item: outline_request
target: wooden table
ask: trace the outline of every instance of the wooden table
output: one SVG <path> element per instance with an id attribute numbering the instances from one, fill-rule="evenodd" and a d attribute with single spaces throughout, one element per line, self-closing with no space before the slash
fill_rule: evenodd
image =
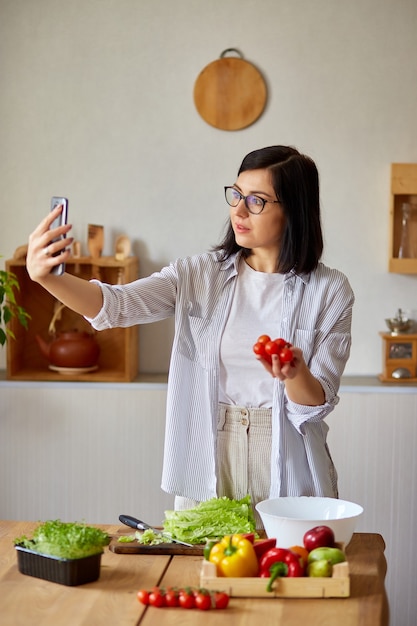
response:
<path id="1" fill-rule="evenodd" d="M 137 589 L 158 585 L 169 586 L 198 585 L 202 557 L 184 556 L 115 554 L 107 549 L 103 555 L 100 578 L 95 582 L 75 587 L 64 586 L 21 574 L 18 570 L 13 540 L 23 534 L 30 536 L 37 523 L 26 522 L 0 521 L 0 623 L 4 626 L 61 626 L 65 625 L 78 626 L 171 626 L 175 624 L 216 626 L 243 626 L 257 623 L 292 624 L 354 626 L 388 626 L 388 605 L 384 582 L 386 572 L 385 543 L 379 534 L 356 533 L 347 549 L 347 555 L 351 570 L 351 597 L 338 599 L 269 599 L 231 598 L 228 609 L 203 611 L 174 608 L 158 609 L 141 605 L 136 598 Z M 126 527 L 101 525 L 110 535 L 126 533 Z"/>

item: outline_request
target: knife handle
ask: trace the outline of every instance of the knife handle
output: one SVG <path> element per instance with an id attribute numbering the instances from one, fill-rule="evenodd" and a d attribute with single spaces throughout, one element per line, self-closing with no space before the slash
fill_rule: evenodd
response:
<path id="1" fill-rule="evenodd" d="M 143 530 L 150 528 L 149 525 L 146 524 L 140 520 L 132 516 L 123 514 L 119 516 L 119 521 L 120 521 L 124 524 L 132 528 Z"/>

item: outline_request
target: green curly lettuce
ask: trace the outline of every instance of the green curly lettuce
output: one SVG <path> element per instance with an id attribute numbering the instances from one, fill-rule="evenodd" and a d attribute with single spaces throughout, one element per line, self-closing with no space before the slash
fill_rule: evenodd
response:
<path id="1" fill-rule="evenodd" d="M 153 531 L 152 529 L 148 529 L 144 531 L 136 531 L 134 535 L 120 536 L 117 541 L 123 543 L 128 543 L 137 540 L 138 543 L 145 545 L 158 545 L 162 543 L 170 543 L 171 539 Z"/>
<path id="2" fill-rule="evenodd" d="M 164 532 L 174 538 L 192 544 L 202 544 L 213 539 L 217 539 L 229 534 L 246 533 L 255 532 L 255 520 L 249 495 L 239 500 L 235 500 L 224 497 L 207 500 L 190 509 L 180 511 L 166 510 L 163 526 Z"/>
<path id="3" fill-rule="evenodd" d="M 78 559 L 97 554 L 102 552 L 104 546 L 109 544 L 110 538 L 107 533 L 98 528 L 74 522 L 70 522 L 66 523 L 59 520 L 50 520 L 39 525 L 35 530 L 30 540 L 25 535 L 15 539 L 15 545 L 20 545 L 26 548 L 45 555 L 54 556 L 63 559 Z"/>

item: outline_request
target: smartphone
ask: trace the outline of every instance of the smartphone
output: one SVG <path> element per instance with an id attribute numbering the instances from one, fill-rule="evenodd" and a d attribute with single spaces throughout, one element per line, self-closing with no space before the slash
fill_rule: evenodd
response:
<path id="1" fill-rule="evenodd" d="M 60 215 L 55 219 L 51 225 L 50 229 L 56 228 L 62 225 L 67 224 L 68 218 L 68 199 L 64 197 L 57 196 L 53 196 L 51 200 L 51 212 L 57 205 L 62 205 L 63 209 Z M 58 275 L 62 275 L 65 271 L 65 263 L 62 263 L 52 268 L 51 273 Z M 52 256 L 57 256 L 61 253 L 56 253 Z M 66 234 L 60 237 L 65 238 Z M 58 241 L 56 239 L 52 241 Z"/>

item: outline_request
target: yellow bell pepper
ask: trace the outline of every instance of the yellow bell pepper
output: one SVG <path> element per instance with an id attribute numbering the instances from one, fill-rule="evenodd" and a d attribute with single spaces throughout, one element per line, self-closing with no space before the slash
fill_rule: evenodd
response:
<path id="1" fill-rule="evenodd" d="M 239 534 L 224 536 L 222 540 L 214 545 L 211 549 L 209 556 L 209 561 L 215 564 L 217 569 L 217 575 L 224 577 L 252 577 L 257 576 L 259 567 L 257 557 L 253 545 L 250 541 Z"/>

